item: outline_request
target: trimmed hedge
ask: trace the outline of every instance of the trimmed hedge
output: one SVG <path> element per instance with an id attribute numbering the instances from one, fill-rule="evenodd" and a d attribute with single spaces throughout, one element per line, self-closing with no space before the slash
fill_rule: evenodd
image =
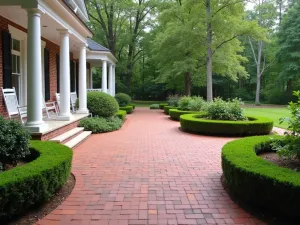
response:
<path id="1" fill-rule="evenodd" d="M 270 119 L 262 117 L 248 117 L 249 120 L 245 121 L 235 121 L 215 120 L 211 120 L 204 118 L 197 118 L 200 114 L 188 114 L 180 116 L 181 128 L 187 131 L 193 132 L 201 134 L 213 135 L 232 136 L 245 136 L 264 135 L 268 134 L 272 131 L 273 125 L 273 121 Z"/>
<path id="2" fill-rule="evenodd" d="M 127 114 L 131 114 L 133 111 L 133 106 L 129 105 L 123 107 L 119 107 L 120 110 L 123 110 L 127 112 Z"/>
<path id="3" fill-rule="evenodd" d="M 227 143 L 222 150 L 222 165 L 225 181 L 230 192 L 244 202 L 256 207 L 260 207 L 281 215 L 291 217 L 296 217 L 300 219 L 299 209 L 300 191 L 300 173 L 289 169 L 280 167 L 257 156 L 257 152 L 265 152 L 270 151 L 270 144 L 273 139 L 278 139 L 283 138 L 278 136 L 262 136 L 258 137 L 249 137 Z"/>
<path id="4" fill-rule="evenodd" d="M 169 106 L 168 105 L 167 103 L 160 103 L 159 106 L 160 109 L 164 109 L 165 106 Z"/>
<path id="5" fill-rule="evenodd" d="M 115 98 L 108 94 L 103 92 L 88 92 L 87 95 L 87 106 L 89 110 L 92 114 L 94 116 L 109 117 L 113 116 L 118 112 L 119 108 L 118 102 Z"/>
<path id="6" fill-rule="evenodd" d="M 159 104 L 152 104 L 151 106 L 150 104 L 150 109 L 153 110 L 159 109 Z"/>
<path id="7" fill-rule="evenodd" d="M 202 112 L 189 111 L 185 111 L 177 109 L 170 109 L 169 112 L 170 117 L 174 120 L 178 121 L 180 120 L 180 116 L 182 115 L 189 114 L 195 114 L 199 113 L 201 114 Z"/>
<path id="8" fill-rule="evenodd" d="M 132 103 L 128 104 L 133 107 L 133 111 L 136 107 L 136 105 Z"/>
<path id="9" fill-rule="evenodd" d="M 124 93 L 117 93 L 115 96 L 115 98 L 117 101 L 120 107 L 124 107 L 125 106 L 130 105 L 130 104 L 132 100 L 130 96 L 128 94 Z"/>
<path id="10" fill-rule="evenodd" d="M 31 141 L 30 144 L 32 154 L 31 157 L 34 156 L 34 160 L 22 166 L 17 167 L 2 173 L 0 173 L 0 220 L 10 218 L 16 215 L 20 215 L 26 211 L 26 210 L 35 205 L 40 204 L 50 199 L 55 193 L 67 180 L 71 172 L 72 154 L 72 150 L 66 146 L 51 142 Z"/>
<path id="11" fill-rule="evenodd" d="M 127 112 L 124 110 L 120 110 L 114 115 L 116 116 L 123 120 L 123 122 L 126 118 Z"/>
<path id="12" fill-rule="evenodd" d="M 167 115 L 169 115 L 169 110 L 172 109 L 176 109 L 179 107 L 169 106 L 164 106 L 164 113 Z"/>

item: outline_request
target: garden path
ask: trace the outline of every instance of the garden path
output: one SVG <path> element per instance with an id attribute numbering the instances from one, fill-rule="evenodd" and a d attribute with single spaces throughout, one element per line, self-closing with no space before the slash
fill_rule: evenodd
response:
<path id="1" fill-rule="evenodd" d="M 76 178 L 76 185 L 70 196 L 55 210 L 36 224 L 51 225 L 55 224 L 68 225 L 78 224 L 87 225 L 163 224 L 264 224 L 242 209 L 230 199 L 222 186 L 220 179 L 222 174 L 221 163 L 221 149 L 224 144 L 233 139 L 202 136 L 184 133 L 179 130 L 179 123 L 172 121 L 160 111 L 154 111 L 144 108 L 136 108 L 132 115 L 128 115 L 127 120 L 121 130 L 110 133 L 94 135 L 74 150 L 73 166 L 72 171 Z"/>

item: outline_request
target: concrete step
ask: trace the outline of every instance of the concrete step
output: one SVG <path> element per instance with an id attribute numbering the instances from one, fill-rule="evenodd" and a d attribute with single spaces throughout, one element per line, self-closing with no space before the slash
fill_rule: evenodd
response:
<path id="1" fill-rule="evenodd" d="M 68 139 L 78 134 L 84 130 L 84 128 L 82 127 L 79 127 L 75 128 L 60 135 L 51 139 L 50 141 L 60 143 L 62 143 Z"/>
<path id="2" fill-rule="evenodd" d="M 90 131 L 83 131 L 83 132 L 76 136 L 72 139 L 64 144 L 65 145 L 70 148 L 73 148 L 82 142 L 92 134 L 92 132 Z"/>

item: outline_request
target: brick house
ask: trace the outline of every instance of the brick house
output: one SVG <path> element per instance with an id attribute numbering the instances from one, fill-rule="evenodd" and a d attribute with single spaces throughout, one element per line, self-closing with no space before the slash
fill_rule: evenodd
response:
<path id="1" fill-rule="evenodd" d="M 56 127 L 66 130 L 66 126 L 74 126 L 73 121 L 88 115 L 86 101 L 87 91 L 92 88 L 92 67 L 102 67 L 102 91 L 114 95 L 115 91 L 115 65 L 117 60 L 109 50 L 92 40 L 93 33 L 86 25 L 89 19 L 84 0 L 0 0 L 0 30 L 1 34 L 0 41 L 0 87 L 7 88 L 15 87 L 20 105 L 27 105 L 27 121 L 24 126 L 33 134 L 47 134 L 55 129 L 49 127 L 49 122 L 43 120 L 42 95 L 46 101 L 56 101 L 55 94 L 60 92 L 60 108 L 59 115 L 56 120 L 61 121 L 63 125 Z M 77 92 L 80 104 L 75 116 L 70 111 L 70 92 Z M 0 115 L 7 116 L 6 108 L 3 99 L 2 93 L 0 93 Z"/>

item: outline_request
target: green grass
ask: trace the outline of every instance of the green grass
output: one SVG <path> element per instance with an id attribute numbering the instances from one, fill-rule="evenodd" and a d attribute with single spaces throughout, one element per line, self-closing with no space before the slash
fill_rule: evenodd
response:
<path id="1" fill-rule="evenodd" d="M 267 117 L 273 120 L 274 122 L 274 127 L 287 128 L 289 123 L 285 122 L 281 124 L 279 123 L 279 119 L 282 118 L 289 117 L 290 115 L 289 110 L 285 107 L 272 108 L 264 107 L 257 107 L 251 108 L 245 108 L 245 111 L 246 115 L 250 115 L 262 117 Z"/>
<path id="2" fill-rule="evenodd" d="M 153 104 L 167 103 L 164 101 L 146 101 L 138 100 L 134 100 L 131 102 L 137 106 L 135 107 L 149 107 Z"/>

